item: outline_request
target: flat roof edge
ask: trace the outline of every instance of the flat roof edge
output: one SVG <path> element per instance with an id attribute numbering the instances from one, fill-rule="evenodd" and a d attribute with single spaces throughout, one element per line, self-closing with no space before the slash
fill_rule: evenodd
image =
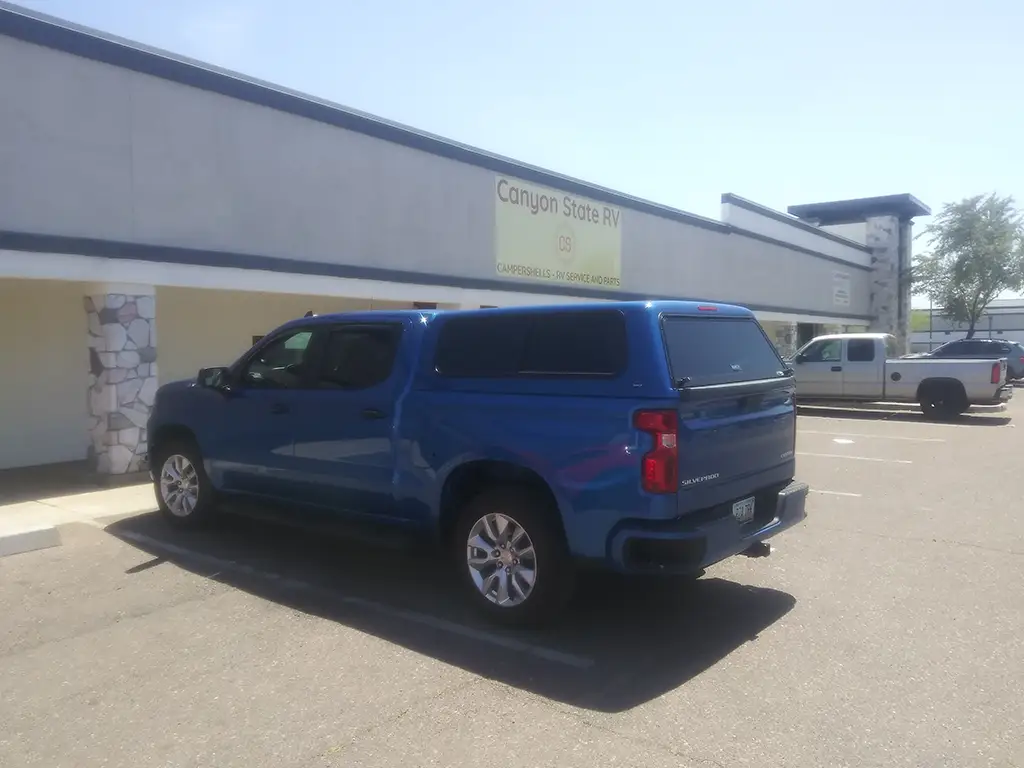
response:
<path id="1" fill-rule="evenodd" d="M 801 230 L 870 254 L 871 250 L 864 244 L 821 229 L 803 220 L 760 204 L 742 197 L 733 193 L 723 193 L 720 201 L 724 204 L 730 204 L 759 214 Z"/>

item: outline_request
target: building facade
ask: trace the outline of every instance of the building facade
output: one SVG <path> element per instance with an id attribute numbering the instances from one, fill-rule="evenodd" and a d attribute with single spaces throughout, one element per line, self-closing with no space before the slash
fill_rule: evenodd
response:
<path id="1" fill-rule="evenodd" d="M 274 86 L 0 2 L 0 317 L 11 332 L 0 338 L 0 357 L 11 371 L 0 394 L 0 468 L 88 459 L 101 473 L 130 473 L 143 467 L 146 416 L 158 385 L 237 358 L 260 335 L 303 312 L 424 306 L 448 308 L 626 299 L 695 298 L 750 306 L 781 350 L 788 353 L 808 334 L 843 328 L 882 329 L 906 338 L 909 313 L 902 265 L 909 261 L 908 221 L 930 211 L 909 195 L 799 206 L 788 215 L 730 194 L 723 196 L 721 220 L 703 218 L 510 160 Z"/>

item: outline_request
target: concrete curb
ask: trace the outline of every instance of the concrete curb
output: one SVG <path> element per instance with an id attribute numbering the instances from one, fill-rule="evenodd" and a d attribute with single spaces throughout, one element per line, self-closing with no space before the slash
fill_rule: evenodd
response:
<path id="1" fill-rule="evenodd" d="M 7 532 L 0 529 L 0 557 L 4 557 L 38 550 L 60 546 L 61 542 L 60 534 L 57 528 L 51 525 L 37 525 Z"/>

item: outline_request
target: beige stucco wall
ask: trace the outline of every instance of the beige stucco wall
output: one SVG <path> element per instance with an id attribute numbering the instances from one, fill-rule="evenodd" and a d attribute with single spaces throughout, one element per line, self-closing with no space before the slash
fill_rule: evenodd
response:
<path id="1" fill-rule="evenodd" d="M 230 364 L 251 346 L 252 336 L 265 334 L 286 321 L 300 317 L 310 309 L 318 314 L 345 311 L 411 307 L 411 305 L 355 300 L 341 298 L 167 287 L 158 287 L 156 294 L 158 368 L 160 384 L 194 376 L 201 367 Z"/>
<path id="2" fill-rule="evenodd" d="M 0 369 L 3 383 L 0 387 L 0 469 L 84 460 L 89 446 L 87 400 L 89 373 L 86 318 L 82 299 L 89 291 L 88 284 L 68 281 L 0 279 L 0 346 Z M 264 334 L 286 321 L 303 315 L 309 308 L 318 313 L 367 309 L 405 308 L 412 305 L 323 297 L 158 287 L 156 319 L 159 383 L 194 376 L 200 367 L 231 363 L 251 345 L 252 336 Z"/>
<path id="3" fill-rule="evenodd" d="M 0 469 L 85 459 L 89 440 L 87 426 L 88 356 L 86 318 L 83 306 L 84 285 L 80 283 L 37 280 L 0 279 L 0 326 L 5 330 L 0 336 L 0 370 L 3 374 L 0 389 Z"/>

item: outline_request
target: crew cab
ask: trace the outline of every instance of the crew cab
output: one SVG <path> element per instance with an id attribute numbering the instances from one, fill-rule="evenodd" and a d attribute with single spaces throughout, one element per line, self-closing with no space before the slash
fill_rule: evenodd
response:
<path id="1" fill-rule="evenodd" d="M 875 333 L 827 335 L 816 337 L 798 350 L 792 361 L 798 403 L 837 403 L 908 402 L 919 403 L 926 417 L 937 419 L 950 419 L 963 413 L 973 405 L 998 405 L 1012 399 L 1013 389 L 1007 382 L 1007 359 L 973 360 L 949 360 L 934 358 L 897 358 L 897 343 L 893 335 Z"/>
<path id="2" fill-rule="evenodd" d="M 771 550 L 765 540 L 803 520 L 808 487 L 794 480 L 796 416 L 792 375 L 749 310 L 729 305 L 680 302 L 627 302 L 462 311 L 382 311 L 309 317 L 287 323 L 266 336 L 231 366 L 201 370 L 196 379 L 167 384 L 158 391 L 148 425 L 150 467 L 160 509 L 173 525 L 202 524 L 227 500 L 299 525 L 348 529 L 353 523 L 439 545 L 455 559 L 465 594 L 495 620 L 531 624 L 554 616 L 569 597 L 577 570 L 588 565 L 620 572 L 699 576 L 705 568 L 733 555 L 763 556 Z"/>

